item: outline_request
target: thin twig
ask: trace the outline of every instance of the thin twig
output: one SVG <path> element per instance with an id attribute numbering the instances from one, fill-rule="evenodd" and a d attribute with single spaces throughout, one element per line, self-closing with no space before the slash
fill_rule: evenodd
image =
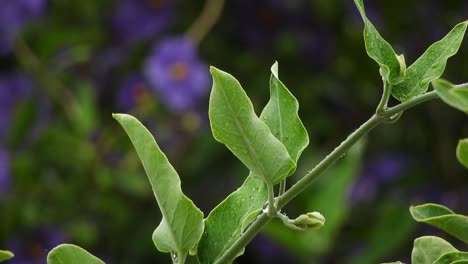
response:
<path id="1" fill-rule="evenodd" d="M 197 19 L 193 23 L 188 30 L 186 34 L 198 45 L 209 32 L 217 22 L 221 14 L 224 4 L 225 0 L 207 0 L 203 9 L 201 13 Z"/>

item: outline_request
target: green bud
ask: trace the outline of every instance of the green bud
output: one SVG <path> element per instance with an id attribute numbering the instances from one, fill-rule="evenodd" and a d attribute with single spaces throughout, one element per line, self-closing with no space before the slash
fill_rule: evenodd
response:
<path id="1" fill-rule="evenodd" d="M 288 220 L 283 219 L 283 223 L 287 226 L 293 229 L 302 231 L 307 230 L 319 229 L 320 228 L 325 224 L 325 219 L 323 215 L 321 213 L 317 212 L 311 212 L 309 213 L 300 215 L 300 216 L 295 219 L 291 220 L 292 219 L 286 219 Z"/>

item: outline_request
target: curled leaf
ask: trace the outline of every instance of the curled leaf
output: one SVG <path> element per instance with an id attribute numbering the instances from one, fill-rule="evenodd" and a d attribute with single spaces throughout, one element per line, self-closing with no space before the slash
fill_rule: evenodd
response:
<path id="1" fill-rule="evenodd" d="M 463 215 L 456 214 L 449 209 L 441 205 L 435 204 L 423 204 L 425 205 L 411 206 L 410 208 L 410 212 L 412 216 L 416 221 L 426 223 L 434 226 L 439 228 L 461 240 L 466 243 L 468 243 L 468 217 Z"/>

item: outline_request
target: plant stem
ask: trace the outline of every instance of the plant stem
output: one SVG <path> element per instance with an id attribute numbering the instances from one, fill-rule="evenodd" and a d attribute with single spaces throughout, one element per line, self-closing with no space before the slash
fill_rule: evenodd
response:
<path id="1" fill-rule="evenodd" d="M 301 179 L 297 182 L 280 197 L 279 196 L 278 209 L 282 208 L 284 206 L 303 191 L 316 179 L 339 159 L 358 141 L 374 128 L 383 122 L 385 120 L 383 118 L 377 115 L 373 115 L 373 116 L 352 133 L 337 147 Z"/>
<path id="2" fill-rule="evenodd" d="M 375 112 L 379 114 L 385 112 L 385 111 L 387 108 L 387 104 L 389 100 L 391 94 L 391 90 L 392 86 L 389 84 L 387 82 L 384 78 L 383 81 L 383 93 L 380 101 Z"/>
<path id="3" fill-rule="evenodd" d="M 322 174 L 347 152 L 351 147 L 373 129 L 398 114 L 400 114 L 404 111 L 419 104 L 438 97 L 435 91 L 432 91 L 413 98 L 408 101 L 401 103 L 396 106 L 386 109 L 381 114 L 375 114 L 352 133 L 337 147 L 301 179 L 277 199 L 277 209 L 278 211 L 293 199 L 301 193 Z M 263 211 L 254 221 L 240 237 L 214 264 L 222 264 L 229 263 L 236 258 L 239 252 L 260 232 L 264 225 L 274 218 Z"/>
<path id="4" fill-rule="evenodd" d="M 389 118 L 393 116 L 417 105 L 422 103 L 433 99 L 438 98 L 436 91 L 431 91 L 418 96 L 397 105 L 393 107 L 389 108 L 383 113 L 382 114 L 383 117 Z"/>
<path id="5" fill-rule="evenodd" d="M 219 18 L 224 5 L 225 0 L 206 0 L 205 5 L 201 13 L 197 19 L 193 23 L 188 30 L 186 34 L 197 44 L 201 42 L 201 41 L 207 34 L 217 22 Z"/>
<path id="6" fill-rule="evenodd" d="M 268 205 L 267 212 L 268 216 L 273 217 L 275 217 L 277 213 L 275 201 L 275 197 L 274 193 L 273 184 L 271 183 L 267 183 L 268 195 Z"/>

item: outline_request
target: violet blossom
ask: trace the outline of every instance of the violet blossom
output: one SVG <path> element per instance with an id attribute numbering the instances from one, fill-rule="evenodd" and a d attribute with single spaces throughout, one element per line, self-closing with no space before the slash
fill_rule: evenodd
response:
<path id="1" fill-rule="evenodd" d="M 47 4 L 46 0 L 2 0 L 0 3 L 0 55 L 8 54 L 11 51 L 14 40 L 17 35 L 22 29 L 32 18 L 40 16 L 45 10 Z"/>
<path id="2" fill-rule="evenodd" d="M 209 68 L 199 59 L 196 47 L 192 41 L 188 38 L 182 37 L 173 37 L 165 39 L 158 44 L 148 58 L 145 65 L 144 73 L 151 87 L 159 97 L 161 101 L 166 107 L 175 112 L 185 112 L 193 110 L 202 97 L 206 96 L 211 84 L 211 79 L 209 73 Z"/>

